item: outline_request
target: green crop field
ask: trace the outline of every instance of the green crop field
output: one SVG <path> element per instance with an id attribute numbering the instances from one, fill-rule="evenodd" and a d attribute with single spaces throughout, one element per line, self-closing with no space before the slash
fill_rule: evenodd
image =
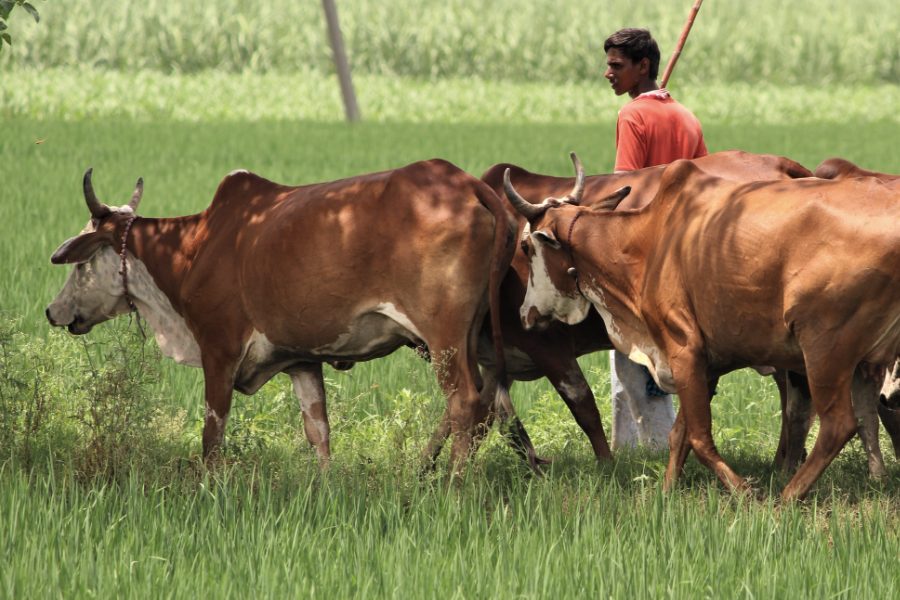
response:
<path id="1" fill-rule="evenodd" d="M 622 452 L 615 467 L 596 465 L 585 437 L 547 383 L 516 384 L 513 397 L 541 453 L 557 460 L 544 479 L 534 480 L 495 435 L 474 459 L 464 481 L 445 489 L 442 463 L 435 480 L 417 478 L 419 454 L 444 405 L 427 365 L 405 350 L 346 372 L 327 372 L 335 460 L 329 473 L 319 474 L 313 453 L 300 436 L 299 413 L 288 382 L 278 377 L 255 397 L 236 396 L 226 444 L 227 465 L 208 473 L 198 463 L 202 386 L 199 370 L 158 361 L 148 341 L 139 361 L 140 342 L 124 320 L 96 328 L 86 339 L 48 331 L 42 310 L 62 285 L 68 268 L 51 266 L 47 258 L 62 241 L 79 232 L 87 218 L 79 181 L 90 165 L 100 199 L 115 204 L 127 200 L 139 175 L 146 179 L 142 213 L 151 216 L 188 214 L 205 208 L 223 174 L 246 167 L 280 182 L 302 184 L 399 166 L 421 157 L 442 156 L 477 174 L 498 161 L 512 161 L 540 172 L 568 174 L 566 150 L 577 149 L 592 172 L 610 170 L 609 126 L 382 124 L 345 125 L 295 122 L 216 123 L 18 121 L 6 122 L 0 151 L 16 159 L 3 180 L 0 210 L 0 307 L 19 320 L 7 327 L 5 368 L 16 367 L 28 382 L 38 376 L 52 405 L 44 410 L 47 421 L 30 440 L 8 435 L 0 496 L 3 518 L 0 596 L 189 596 L 205 591 L 226 596 L 533 597 L 581 594 L 623 597 L 765 596 L 886 595 L 898 588 L 896 517 L 900 471 L 889 456 L 889 475 L 879 483 L 867 480 L 862 446 L 854 440 L 817 485 L 810 504 L 777 510 L 772 501 L 786 481 L 769 467 L 781 421 L 774 384 L 746 371 L 725 378 L 714 403 L 715 434 L 725 457 L 765 491 L 762 504 L 728 497 L 707 470 L 691 459 L 680 491 L 668 498 L 657 491 L 666 453 Z M 891 146 L 900 128 L 889 123 L 862 127 L 823 124 L 792 127 L 707 127 L 710 149 L 737 147 L 789 155 L 810 166 L 835 153 L 875 168 L 891 168 Z M 603 354 L 582 358 L 605 419 L 609 423 L 608 367 Z M 95 372 L 104 361 L 126 362 L 122 397 L 104 395 Z M 142 423 L 104 420 L 103 411 L 121 412 Z"/>
<path id="2" fill-rule="evenodd" d="M 145 180 L 141 214 L 161 217 L 195 213 L 207 206 L 223 176 L 245 168 L 281 183 L 299 185 L 397 167 L 422 159 L 444 157 L 476 176 L 497 162 L 513 162 L 538 173 L 572 175 L 568 151 L 576 151 L 590 174 L 612 171 L 616 112 L 622 105 L 602 80 L 604 37 L 620 26 L 647 25 L 659 39 L 666 60 L 690 2 L 415 0 L 337 0 L 364 122 L 345 126 L 319 2 L 213 0 L 203 3 L 53 0 L 35 4 L 43 19 L 37 25 L 19 8 L 8 23 L 14 42 L 0 53 L 0 485 L 0 598 L 286 598 L 564 598 L 573 596 L 623 598 L 885 598 L 900 593 L 900 468 L 883 434 L 887 476 L 870 481 L 862 444 L 854 438 L 822 476 L 805 504 L 781 507 L 776 500 L 788 478 L 770 466 L 782 421 L 775 383 L 746 370 L 723 377 L 713 401 L 713 432 L 723 458 L 760 490 L 759 498 L 734 497 L 692 457 L 674 494 L 659 489 L 668 452 L 618 451 L 615 465 L 597 465 L 586 438 L 547 381 L 515 384 L 512 398 L 540 454 L 555 459 L 542 478 L 532 476 L 495 431 L 490 434 L 459 480 L 449 482 L 446 452 L 433 473 L 421 473 L 421 454 L 445 404 L 430 366 L 407 349 L 341 373 L 325 367 L 334 460 L 323 472 L 303 435 L 299 408 L 287 377 L 278 376 L 252 397 L 235 394 L 222 461 L 209 467 L 201 461 L 202 372 L 161 358 L 153 340 L 144 341 L 124 316 L 79 338 L 48 327 L 43 310 L 63 285 L 69 268 L 49 265 L 50 254 L 89 219 L 80 184 L 88 166 L 101 202 L 126 203 L 139 176 Z M 838 155 L 871 169 L 900 173 L 900 5 L 892 0 L 706 1 L 670 89 L 700 117 L 710 152 L 734 148 L 785 155 L 810 167 Z M 601 353 L 580 358 L 608 430 L 611 416 L 608 359 Z"/>

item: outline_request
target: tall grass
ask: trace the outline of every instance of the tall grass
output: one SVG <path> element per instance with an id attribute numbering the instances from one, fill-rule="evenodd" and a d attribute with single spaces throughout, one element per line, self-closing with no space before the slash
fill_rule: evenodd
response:
<path id="1" fill-rule="evenodd" d="M 570 597 L 637 598 L 817 598 L 895 597 L 900 583 L 896 512 L 888 502 L 870 502 L 852 511 L 841 510 L 839 496 L 825 510 L 791 508 L 776 512 L 771 504 L 725 499 L 703 487 L 669 497 L 642 483 L 622 485 L 589 475 L 530 483 L 515 479 L 495 483 L 473 477 L 463 482 L 461 491 L 368 476 L 362 471 L 297 479 L 266 471 L 201 478 L 187 488 L 126 482 L 123 486 L 76 486 L 63 476 L 27 480 L 4 473 L 0 498 L 5 526 L 0 531 L 5 566 L 0 572 L 0 596 L 9 597 L 193 598 L 198 597 L 248 598 L 320 597 L 325 598 L 547 598 Z"/>
<path id="2" fill-rule="evenodd" d="M 386 74 L 426 79 L 476 77 L 492 80 L 547 81 L 599 81 L 605 68 L 602 43 L 611 32 L 626 26 L 649 27 L 661 44 L 664 61 L 670 56 L 691 2 L 662 0 L 638 3 L 586 0 L 559 2 L 552 0 L 453 0 L 439 2 L 432 0 L 344 0 L 338 2 L 342 27 L 352 66 L 357 74 Z M 320 4 L 285 0 L 211 0 L 204 2 L 72 0 L 41 5 L 41 24 L 17 23 L 13 51 L 0 59 L 5 68 L 86 65 L 115 69 L 151 69 L 164 72 L 193 72 L 212 68 L 230 71 L 331 72 L 330 50 Z M 761 0 L 754 2 L 723 0 L 704 4 L 674 80 L 704 85 L 716 82 L 835 84 L 900 83 L 900 5 L 892 0 L 864 0 L 852 4 L 838 0 Z"/>

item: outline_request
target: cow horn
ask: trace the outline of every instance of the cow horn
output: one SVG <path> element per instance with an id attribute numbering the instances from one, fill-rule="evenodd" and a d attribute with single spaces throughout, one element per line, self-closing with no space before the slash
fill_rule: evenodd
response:
<path id="1" fill-rule="evenodd" d="M 132 211 L 136 212 L 139 203 L 142 197 L 143 189 L 143 181 L 142 177 L 137 180 L 136 188 L 132 197 L 128 204 Z"/>
<path id="2" fill-rule="evenodd" d="M 93 188 L 91 180 L 92 168 L 89 168 L 85 174 L 83 182 L 83 187 L 85 199 L 88 207 L 93 218 L 101 218 L 109 213 L 109 208 L 98 200 Z"/>
<path id="3" fill-rule="evenodd" d="M 508 167 L 504 173 L 504 189 L 508 199 L 514 208 L 527 219 L 530 221 L 544 212 L 541 208 L 530 203 L 522 198 L 513 187 L 510 180 L 510 170 Z"/>
<path id="4" fill-rule="evenodd" d="M 585 190 L 586 180 L 584 169 L 582 164 L 574 151 L 569 153 L 576 170 L 576 182 L 573 191 L 566 197 L 566 201 L 572 204 L 579 205 L 582 197 Z"/>

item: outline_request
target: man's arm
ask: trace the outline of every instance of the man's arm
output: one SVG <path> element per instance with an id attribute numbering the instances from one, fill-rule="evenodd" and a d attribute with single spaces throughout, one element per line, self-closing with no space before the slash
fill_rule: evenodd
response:
<path id="1" fill-rule="evenodd" d="M 648 156 L 648 150 L 643 125 L 638 116 L 629 112 L 624 115 L 620 114 L 617 124 L 617 133 L 616 138 L 617 152 L 614 169 L 615 173 L 636 170 L 643 168 Z"/>
<path id="2" fill-rule="evenodd" d="M 695 154 L 693 158 L 698 158 L 703 157 L 708 155 L 708 151 L 705 144 L 705 141 L 701 132 L 699 143 Z"/>

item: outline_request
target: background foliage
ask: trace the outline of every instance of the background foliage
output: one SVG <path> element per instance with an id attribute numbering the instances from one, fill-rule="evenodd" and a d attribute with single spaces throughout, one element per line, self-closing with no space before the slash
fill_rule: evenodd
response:
<path id="1" fill-rule="evenodd" d="M 606 59 L 601 46 L 608 35 L 623 26 L 648 26 L 660 43 L 665 63 L 686 18 L 690 2 L 622 2 L 614 0 L 529 0 L 449 0 L 441 3 L 430 0 L 340 0 L 337 8 L 354 73 L 429 79 L 477 77 L 489 80 L 546 81 L 601 81 Z M 42 23 L 19 28 L 15 50 L 0 60 L 4 68 L 88 65 L 102 68 L 187 73 L 210 69 L 232 72 L 332 72 L 330 51 L 320 2 L 283 0 L 210 0 L 202 2 L 171 2 L 164 0 L 69 0 L 42 5 Z M 892 0 L 864 0 L 852 3 L 835 0 L 719 0 L 704 4 L 677 71 L 677 79 L 688 83 L 851 84 L 900 83 L 900 4 Z"/>

